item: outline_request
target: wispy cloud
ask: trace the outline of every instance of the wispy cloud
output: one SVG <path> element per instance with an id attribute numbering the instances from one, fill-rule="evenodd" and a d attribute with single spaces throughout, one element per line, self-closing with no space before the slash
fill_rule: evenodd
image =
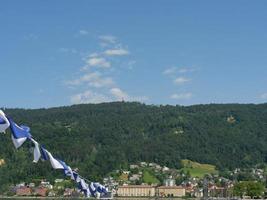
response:
<path id="1" fill-rule="evenodd" d="M 82 35 L 88 35 L 89 32 L 85 30 L 79 30 L 79 34 Z"/>
<path id="2" fill-rule="evenodd" d="M 168 75 L 183 74 L 191 72 L 194 72 L 195 70 L 196 69 L 185 67 L 171 67 L 166 69 L 162 72 L 164 75 Z"/>
<path id="3" fill-rule="evenodd" d="M 95 52 L 88 55 L 90 56 L 87 57 L 91 58 L 95 57 L 99 57 L 100 55 L 101 54 Z"/>
<path id="4" fill-rule="evenodd" d="M 97 93 L 90 90 L 86 90 L 85 92 L 79 93 L 72 96 L 71 97 L 71 103 L 75 104 L 88 103 L 98 103 L 107 102 L 111 100 L 106 96 L 102 94 Z"/>
<path id="5" fill-rule="evenodd" d="M 67 81 L 66 84 L 70 86 L 78 86 L 83 84 L 87 84 L 89 86 L 97 88 L 106 87 L 110 87 L 116 85 L 111 77 L 103 77 L 101 73 L 97 71 L 95 72 L 90 72 L 77 79 L 71 80 L 72 81 Z"/>
<path id="6" fill-rule="evenodd" d="M 116 37 L 111 35 L 102 35 L 100 36 L 99 37 L 99 38 L 102 42 L 111 43 L 115 44 L 116 42 Z"/>
<path id="7" fill-rule="evenodd" d="M 176 71 L 181 74 L 184 73 L 194 72 L 195 70 L 196 69 L 188 68 L 181 68 Z"/>
<path id="8" fill-rule="evenodd" d="M 165 75 L 170 75 L 175 73 L 176 72 L 176 68 L 174 67 L 166 69 L 163 71 L 164 76 Z"/>
<path id="9" fill-rule="evenodd" d="M 145 96 L 139 96 L 129 95 L 127 91 L 122 90 L 118 84 L 114 80 L 112 75 L 113 69 L 116 65 L 112 65 L 115 60 L 116 63 L 120 62 L 118 58 L 121 56 L 125 56 L 131 53 L 127 49 L 123 48 L 123 45 L 118 42 L 117 38 L 111 35 L 103 35 L 98 38 L 100 41 L 101 51 L 96 51 L 90 54 L 83 58 L 84 66 L 80 69 L 78 77 L 72 80 L 65 81 L 65 85 L 74 90 L 84 90 L 84 92 L 80 92 L 75 94 L 70 97 L 70 101 L 75 104 L 80 103 L 97 103 L 111 101 L 119 101 L 123 100 L 128 101 L 139 101 L 144 102 L 148 100 L 149 98 Z M 127 62 L 128 67 L 132 69 L 132 65 L 136 62 L 134 61 Z M 67 52 L 71 50 L 68 49 L 60 49 Z M 88 34 L 86 33 L 80 31 L 80 34 Z M 117 59 L 113 58 L 117 55 Z"/>
<path id="10" fill-rule="evenodd" d="M 111 65 L 112 64 L 103 57 L 90 57 L 86 62 L 88 66 L 98 67 L 103 68 L 109 68 Z"/>
<path id="11" fill-rule="evenodd" d="M 105 51 L 104 54 L 108 56 L 119 56 L 128 55 L 129 53 L 129 51 L 125 49 L 121 48 L 117 49 L 110 49 Z"/>
<path id="12" fill-rule="evenodd" d="M 123 91 L 119 88 L 112 88 L 111 87 L 110 92 L 114 98 L 118 101 L 123 101 L 121 100 L 128 101 L 132 101 L 145 102 L 149 100 L 150 99 L 146 96 L 131 96 L 127 94 L 127 93 Z"/>
<path id="13" fill-rule="evenodd" d="M 128 100 L 129 98 L 128 94 L 124 92 L 119 88 L 112 88 L 111 87 L 110 92 L 117 100 Z"/>
<path id="14" fill-rule="evenodd" d="M 119 88 L 111 88 L 110 91 L 111 96 L 95 92 L 91 90 L 87 90 L 83 92 L 75 94 L 72 96 L 71 97 L 71 102 L 72 104 L 91 103 L 99 103 L 115 101 L 131 101 L 146 102 L 149 98 L 144 96 L 138 97 L 130 96 Z"/>
<path id="15" fill-rule="evenodd" d="M 267 100 L 267 92 L 262 94 L 260 96 L 261 99 Z"/>
<path id="16" fill-rule="evenodd" d="M 179 85 L 181 85 L 191 81 L 192 80 L 185 77 L 178 77 L 173 80 L 174 84 Z"/>
<path id="17" fill-rule="evenodd" d="M 192 98 L 193 94 L 191 93 L 181 93 L 179 94 L 173 94 L 169 97 L 172 99 L 181 100 L 187 100 Z"/>

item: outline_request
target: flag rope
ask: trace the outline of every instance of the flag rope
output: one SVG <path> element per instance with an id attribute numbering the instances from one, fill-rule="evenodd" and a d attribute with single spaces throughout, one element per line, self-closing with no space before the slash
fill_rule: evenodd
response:
<path id="1" fill-rule="evenodd" d="M 54 158 L 52 154 L 36 141 L 33 137 L 30 132 L 30 128 L 26 126 L 22 125 L 18 125 L 14 122 L 12 118 L 7 115 L 0 109 L 0 133 L 5 131 L 9 128 L 11 131 L 11 135 L 12 141 L 16 149 L 20 148 L 24 142 L 28 140 L 34 144 L 34 148 L 33 155 L 34 153 L 34 158 L 33 162 L 36 163 L 41 159 L 43 161 L 50 161 L 51 166 L 55 169 L 59 169 L 63 170 L 64 174 L 69 177 L 76 182 L 79 191 L 82 191 L 86 197 L 100 197 L 107 194 L 108 190 L 106 187 L 97 182 L 92 182 L 85 178 L 80 175 L 63 161 L 58 159 Z"/>

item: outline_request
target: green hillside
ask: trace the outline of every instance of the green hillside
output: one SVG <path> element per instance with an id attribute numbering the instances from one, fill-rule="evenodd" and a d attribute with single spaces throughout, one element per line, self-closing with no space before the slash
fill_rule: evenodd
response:
<path id="1" fill-rule="evenodd" d="M 181 159 L 188 159 L 200 163 L 208 163 L 214 165 L 220 169 L 232 169 L 236 167 L 245 167 L 267 162 L 267 104 L 254 105 L 250 104 L 246 105 L 235 104 L 219 105 L 174 106 L 158 106 L 136 103 L 114 102 L 115 103 L 88 104 L 46 109 L 27 110 L 23 109 L 6 109 L 5 112 L 12 117 L 17 123 L 31 126 L 31 132 L 35 139 L 45 146 L 56 157 L 62 159 L 74 168 L 78 168 L 82 175 L 91 180 L 101 180 L 103 176 L 115 169 L 125 168 L 130 163 L 136 163 L 140 161 L 153 162 L 172 168 L 183 168 Z M 62 176 L 60 172 L 52 170 L 48 162 L 32 163 L 31 143 L 27 142 L 21 148 L 15 151 L 9 133 L 0 135 L 0 158 L 6 162 L 0 166 L 0 189 L 14 183 L 40 178 L 54 179 Z M 204 167 L 190 169 L 192 175 L 199 175 L 210 171 L 209 165 Z"/>
<path id="2" fill-rule="evenodd" d="M 185 160 L 181 160 L 182 166 L 183 166 L 181 170 L 185 172 L 185 173 L 189 172 L 192 177 L 200 177 L 200 178 L 204 177 L 205 174 L 216 174 L 219 172 L 215 169 L 217 168 L 213 165 L 207 164 L 201 164 L 197 162 L 189 161 L 191 160 L 183 159 Z"/>
<path id="3" fill-rule="evenodd" d="M 160 182 L 153 174 L 146 170 L 143 172 L 143 182 L 149 184 L 159 184 Z"/>

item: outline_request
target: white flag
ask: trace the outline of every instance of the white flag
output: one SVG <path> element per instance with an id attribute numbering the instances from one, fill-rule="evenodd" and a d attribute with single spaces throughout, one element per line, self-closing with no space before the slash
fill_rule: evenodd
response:
<path id="1" fill-rule="evenodd" d="M 5 132 L 8 127 L 9 129 L 10 124 L 5 114 L 1 109 L 0 112 L 0 133 L 4 133 Z"/>
<path id="2" fill-rule="evenodd" d="M 64 166 L 57 160 L 53 157 L 51 153 L 46 150 L 46 152 L 49 158 L 51 164 L 54 169 L 64 169 Z"/>
<path id="3" fill-rule="evenodd" d="M 35 145 L 34 152 L 34 158 L 33 162 L 36 163 L 38 162 L 41 156 L 40 148 L 39 147 L 39 143 L 33 139 L 31 137 L 31 140 L 34 144 Z"/>

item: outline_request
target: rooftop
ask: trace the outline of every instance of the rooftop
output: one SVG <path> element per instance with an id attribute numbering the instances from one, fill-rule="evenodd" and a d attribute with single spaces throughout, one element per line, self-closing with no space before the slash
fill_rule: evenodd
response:
<path id="1" fill-rule="evenodd" d="M 185 189 L 181 186 L 159 186 L 161 187 L 157 187 L 160 189 Z"/>
<path id="2" fill-rule="evenodd" d="M 119 186 L 119 188 L 152 188 L 155 186 L 147 185 L 122 185 L 124 186 Z"/>

